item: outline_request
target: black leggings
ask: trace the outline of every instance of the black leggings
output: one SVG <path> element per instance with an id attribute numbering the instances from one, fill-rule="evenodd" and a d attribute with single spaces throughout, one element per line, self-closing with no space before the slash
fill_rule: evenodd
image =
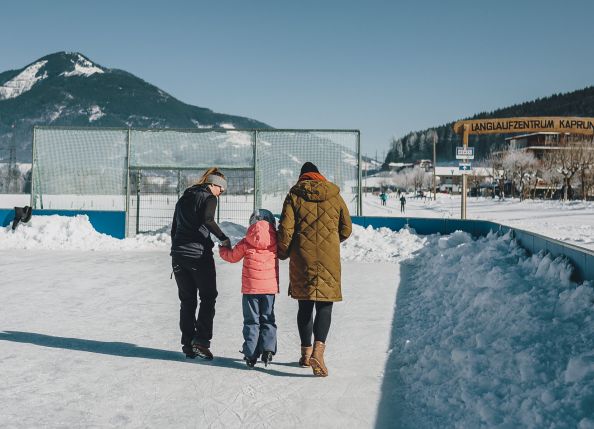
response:
<path id="1" fill-rule="evenodd" d="M 180 329 L 182 333 L 181 343 L 187 346 L 192 344 L 192 340 L 210 348 L 210 341 L 213 335 L 213 321 L 215 314 L 216 299 L 218 295 L 216 283 L 216 274 L 213 254 L 205 254 L 199 259 L 191 262 L 183 259 L 173 258 L 172 263 L 174 273 L 178 288 L 178 294 L 180 301 Z M 198 296 L 200 300 L 197 318 L 196 311 L 198 305 Z"/>
<path id="2" fill-rule="evenodd" d="M 331 322 L 332 306 L 333 302 L 327 302 L 303 300 L 298 300 L 299 306 L 297 317 L 297 321 L 299 333 L 301 341 L 301 346 L 307 347 L 312 345 L 312 332 L 314 336 L 314 341 L 320 341 L 325 343 L 329 330 Z M 316 309 L 315 320 L 313 316 L 314 303 Z"/>

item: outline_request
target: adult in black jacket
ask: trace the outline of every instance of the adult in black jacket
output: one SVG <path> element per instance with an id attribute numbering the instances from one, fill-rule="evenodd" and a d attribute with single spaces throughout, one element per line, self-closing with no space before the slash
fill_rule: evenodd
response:
<path id="1" fill-rule="evenodd" d="M 171 231 L 172 242 L 171 251 L 173 272 L 177 283 L 180 302 L 180 322 L 182 350 L 190 359 L 197 356 L 207 359 L 214 358 L 209 348 L 212 337 L 216 298 L 218 294 L 216 286 L 216 273 L 212 249 L 214 244 L 210 237 L 211 232 L 220 241 L 221 245 L 230 247 L 230 240 L 221 230 L 214 220 L 218 196 L 225 191 L 227 185 L 224 175 L 216 168 L 210 168 L 201 178 L 197 184 L 187 188 L 176 204 Z M 198 305 L 197 294 L 201 300 L 197 318 L 196 311 Z"/>

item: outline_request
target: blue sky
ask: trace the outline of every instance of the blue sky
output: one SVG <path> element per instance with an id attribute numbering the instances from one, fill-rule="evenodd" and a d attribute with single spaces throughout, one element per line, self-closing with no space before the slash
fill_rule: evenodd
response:
<path id="1" fill-rule="evenodd" d="M 594 84 L 594 56 L 590 47 L 594 37 L 594 2 L 590 1 L 407 1 L 261 0 L 175 1 L 25 1 L 0 2 L 3 17 L 0 29 L 0 71 L 20 68 L 45 55 L 59 51 L 79 51 L 101 66 L 125 69 L 188 103 L 222 112 L 250 117 L 280 128 L 360 128 L 363 153 L 380 157 L 387 151 L 392 137 L 459 119 L 477 113 L 557 93 L 575 90 Z"/>

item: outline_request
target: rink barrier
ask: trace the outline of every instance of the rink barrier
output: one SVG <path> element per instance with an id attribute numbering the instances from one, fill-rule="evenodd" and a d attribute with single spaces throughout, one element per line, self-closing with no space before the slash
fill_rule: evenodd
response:
<path id="1" fill-rule="evenodd" d="M 538 234 L 488 221 L 478 220 L 392 217 L 376 217 L 352 216 L 352 222 L 363 227 L 371 226 L 375 228 L 386 227 L 396 232 L 405 227 L 413 228 L 417 234 L 424 235 L 438 234 L 446 235 L 458 231 L 464 231 L 475 237 L 484 237 L 490 232 L 503 234 L 510 231 L 519 244 L 531 254 L 535 254 L 543 251 L 550 254 L 553 258 L 564 256 L 574 265 L 572 280 L 580 282 L 585 280 L 594 281 L 594 252 Z M 66 216 L 87 215 L 95 231 L 121 239 L 125 238 L 125 230 L 126 216 L 124 211 L 55 210 L 33 210 L 33 216 L 46 215 L 57 215 Z M 14 209 L 0 209 L 0 218 L 3 227 L 10 225 L 14 217 Z"/>
<path id="2" fill-rule="evenodd" d="M 413 228 L 416 233 L 422 235 L 438 234 L 446 235 L 458 231 L 466 232 L 475 237 L 484 237 L 490 232 L 504 234 L 511 231 L 512 237 L 530 254 L 537 254 L 541 251 L 550 254 L 553 259 L 561 256 L 567 258 L 572 264 L 574 268 L 571 280 L 577 282 L 589 281 L 594 282 L 594 252 L 583 248 L 531 232 L 489 221 L 452 219 L 389 217 L 376 217 L 352 216 L 353 223 L 364 227 L 371 226 L 375 228 L 385 227 L 397 231 L 405 227 Z"/>
<path id="3" fill-rule="evenodd" d="M 102 211 L 80 210 L 38 210 L 34 209 L 31 216 L 45 216 L 50 215 L 71 216 L 84 215 L 88 216 L 90 223 L 97 232 L 109 235 L 115 238 L 121 239 L 125 238 L 125 226 L 126 216 L 125 211 Z M 0 209 L 0 218 L 3 227 L 11 225 L 14 218 L 14 209 Z"/>

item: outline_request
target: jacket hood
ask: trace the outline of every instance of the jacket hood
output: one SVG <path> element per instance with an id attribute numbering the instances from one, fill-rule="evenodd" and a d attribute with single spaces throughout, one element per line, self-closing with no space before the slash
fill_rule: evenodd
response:
<path id="1" fill-rule="evenodd" d="M 338 186 L 328 181 L 314 180 L 302 180 L 292 187 L 290 192 L 308 201 L 316 202 L 325 201 L 339 194 L 340 190 Z"/>
<path id="2" fill-rule="evenodd" d="M 264 220 L 260 220 L 248 228 L 245 239 L 252 246 L 257 249 L 265 249 L 273 245 L 276 246 L 277 239 L 276 235 L 276 231 L 274 227 L 268 222 Z"/>

